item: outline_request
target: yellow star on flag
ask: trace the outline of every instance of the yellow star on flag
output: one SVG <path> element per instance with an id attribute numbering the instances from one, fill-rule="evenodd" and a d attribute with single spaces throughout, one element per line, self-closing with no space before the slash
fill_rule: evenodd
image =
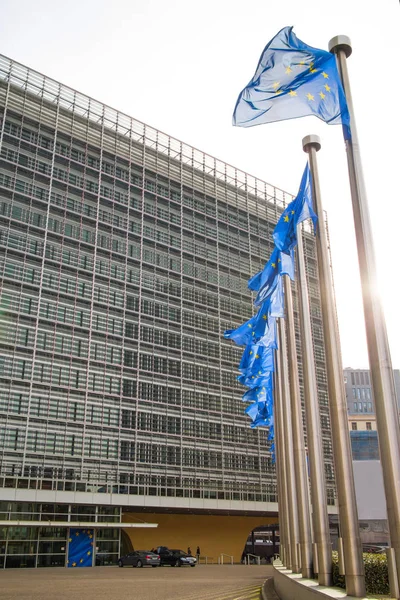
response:
<path id="1" fill-rule="evenodd" d="M 317 72 L 317 69 L 311 69 L 310 67 L 310 72 L 313 74 Z"/>
<path id="2" fill-rule="evenodd" d="M 274 268 L 275 270 L 276 264 L 277 263 L 271 263 L 272 268 Z"/>
<path id="3" fill-rule="evenodd" d="M 76 532 L 75 535 L 78 536 L 79 536 L 79 532 Z"/>
<path id="4" fill-rule="evenodd" d="M 252 328 L 252 325 L 250 324 L 247 325 L 249 326 L 247 327 Z"/>
<path id="5" fill-rule="evenodd" d="M 267 320 L 267 316 L 265 315 L 263 315 L 263 320 Z"/>
<path id="6" fill-rule="evenodd" d="M 292 209 L 291 214 L 294 215 L 295 213 L 294 209 L 293 211 Z"/>
<path id="7" fill-rule="evenodd" d="M 279 88 L 280 82 L 274 82 L 273 85 L 274 90 L 277 90 L 278 86 Z"/>
<path id="8" fill-rule="evenodd" d="M 287 214 L 284 218 L 284 222 L 289 222 L 289 217 Z"/>
<path id="9" fill-rule="evenodd" d="M 331 90 L 330 86 L 327 84 L 325 84 L 324 87 L 326 90 L 326 91 L 330 92 Z"/>
<path id="10" fill-rule="evenodd" d="M 259 357 L 258 353 L 255 358 L 258 359 Z"/>
<path id="11" fill-rule="evenodd" d="M 292 71 L 291 67 L 289 65 L 285 70 L 286 74 L 290 74 Z"/>
<path id="12" fill-rule="evenodd" d="M 253 351 L 250 351 L 250 355 L 254 354 L 253 353 Z"/>
<path id="13" fill-rule="evenodd" d="M 313 101 L 314 100 L 314 96 L 310 93 L 307 93 L 307 97 L 309 101 Z"/>
<path id="14" fill-rule="evenodd" d="M 89 550 L 87 553 L 88 557 L 89 556 L 91 555 L 91 551 Z"/>
<path id="15" fill-rule="evenodd" d="M 322 100 L 325 99 L 326 95 L 321 91 L 319 94 Z"/>
<path id="16" fill-rule="evenodd" d="M 68 541 L 71 542 L 72 542 L 72 538 L 69 538 Z"/>
<path id="17" fill-rule="evenodd" d="M 75 567 L 76 567 L 76 562 L 72 563 L 72 566 Z"/>
<path id="18" fill-rule="evenodd" d="M 322 71 L 322 76 L 326 79 L 330 78 L 329 77 L 329 75 L 327 73 L 323 72 Z"/>
<path id="19" fill-rule="evenodd" d="M 289 95 L 292 97 L 297 96 L 297 92 L 293 90 L 290 90 Z"/>
<path id="20" fill-rule="evenodd" d="M 80 563 L 83 563 L 83 558 L 81 558 L 80 561 Z"/>

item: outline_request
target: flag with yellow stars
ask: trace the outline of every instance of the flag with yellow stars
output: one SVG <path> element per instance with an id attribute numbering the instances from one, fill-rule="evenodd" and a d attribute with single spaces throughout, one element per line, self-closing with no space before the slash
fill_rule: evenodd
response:
<path id="1" fill-rule="evenodd" d="M 233 125 L 244 127 L 313 115 L 330 124 L 350 125 L 350 119 L 345 96 L 340 79 L 334 55 L 329 52 L 309 46 L 297 38 L 292 27 L 285 27 L 267 44 L 261 56 L 255 73 L 252 79 L 239 95 L 233 114 Z"/>
<path id="2" fill-rule="evenodd" d="M 257 344 L 249 344 L 244 350 L 241 361 L 239 365 L 239 371 L 247 375 L 256 373 L 259 374 L 261 369 L 263 371 L 274 371 L 274 348 L 270 346 L 268 347 Z"/>
<path id="3" fill-rule="evenodd" d="M 278 249 L 283 253 L 290 253 L 297 244 L 297 225 L 303 221 L 311 218 L 315 229 L 317 218 L 313 210 L 311 173 L 307 162 L 301 181 L 299 191 L 296 197 L 286 208 L 282 214 L 273 232 L 273 238 Z"/>
<path id="4" fill-rule="evenodd" d="M 77 528 L 71 528 L 68 543 L 68 567 L 72 568 L 83 567 L 91 567 L 93 558 L 93 530 Z"/>

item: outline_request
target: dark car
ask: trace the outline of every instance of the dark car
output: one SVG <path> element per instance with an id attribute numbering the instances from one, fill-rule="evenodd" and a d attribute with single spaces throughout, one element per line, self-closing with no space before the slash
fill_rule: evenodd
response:
<path id="1" fill-rule="evenodd" d="M 156 552 L 160 555 L 161 565 L 168 565 L 177 567 L 186 566 L 195 567 L 197 562 L 195 557 L 192 556 L 181 550 L 175 549 L 170 549 L 166 547 L 158 547 Z"/>
<path id="2" fill-rule="evenodd" d="M 127 566 L 140 567 L 138 568 L 148 565 L 154 567 L 160 566 L 160 556 L 154 552 L 143 550 L 139 550 L 131 552 L 126 555 L 119 558 L 118 561 L 118 566 L 121 567 Z"/>
<path id="3" fill-rule="evenodd" d="M 372 544 L 363 544 L 363 553 L 385 553 L 387 546 Z"/>

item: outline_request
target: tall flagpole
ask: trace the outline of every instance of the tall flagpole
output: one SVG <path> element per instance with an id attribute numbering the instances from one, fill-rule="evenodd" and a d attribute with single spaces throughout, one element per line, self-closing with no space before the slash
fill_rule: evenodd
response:
<path id="1" fill-rule="evenodd" d="M 291 553 L 289 531 L 287 481 L 286 473 L 285 448 L 283 434 L 282 403 L 282 389 L 280 372 L 281 366 L 280 351 L 276 351 L 276 362 L 275 381 L 274 418 L 275 432 L 276 462 L 278 478 L 278 494 L 280 545 L 280 554 L 283 565 L 291 570 Z"/>
<path id="2" fill-rule="evenodd" d="M 323 328 L 324 332 L 329 401 L 335 472 L 338 498 L 340 531 L 342 539 L 345 568 L 346 588 L 348 596 L 365 597 L 365 579 L 355 491 L 347 416 L 347 406 L 344 387 L 343 372 L 335 306 L 328 253 L 328 248 L 320 189 L 316 154 L 321 146 L 318 136 L 311 135 L 303 138 L 303 150 L 309 154 L 310 169 L 312 176 L 314 208 L 318 218 L 316 241 L 321 296 Z"/>
<path id="3" fill-rule="evenodd" d="M 280 360 L 280 368 L 278 374 L 281 381 L 281 406 L 282 410 L 281 419 L 283 426 L 282 430 L 285 449 L 285 459 L 287 490 L 287 498 L 288 504 L 287 508 L 289 529 L 291 560 L 291 568 L 293 573 L 300 573 L 298 549 L 299 537 L 298 509 L 296 484 L 294 468 L 292 422 L 290 408 L 289 376 L 288 372 L 287 349 L 286 338 L 284 326 L 284 319 L 279 319 L 278 324 L 278 332 Z"/>
<path id="4" fill-rule="evenodd" d="M 306 420 L 311 487 L 312 516 L 314 536 L 317 550 L 317 559 L 318 581 L 320 585 L 332 586 L 332 553 L 327 506 L 327 500 L 321 429 L 314 355 L 312 336 L 308 290 L 305 266 L 301 226 L 297 225 L 297 240 L 298 244 L 297 253 L 299 304 L 303 370 L 305 411 Z"/>
<path id="5" fill-rule="evenodd" d="M 350 39 L 346 36 L 337 36 L 329 42 L 329 50 L 336 55 L 350 116 L 351 130 L 351 139 L 346 140 L 346 146 L 359 265 L 361 281 L 367 341 L 372 384 L 375 401 L 377 426 L 385 492 L 391 544 L 395 552 L 398 583 L 400 581 L 400 434 L 393 374 L 385 320 L 377 289 L 375 258 L 367 198 L 364 181 L 352 99 L 346 59 L 352 51 Z"/>
<path id="6" fill-rule="evenodd" d="M 290 402 L 293 439 L 294 468 L 297 494 L 299 530 L 299 538 L 301 561 L 301 573 L 304 578 L 312 578 L 313 574 L 312 539 L 310 517 L 309 489 L 304 441 L 303 426 L 298 367 L 295 333 L 292 290 L 289 276 L 285 275 L 284 280 L 285 301 L 287 310 L 286 318 L 287 328 L 287 339 L 290 389 Z"/>

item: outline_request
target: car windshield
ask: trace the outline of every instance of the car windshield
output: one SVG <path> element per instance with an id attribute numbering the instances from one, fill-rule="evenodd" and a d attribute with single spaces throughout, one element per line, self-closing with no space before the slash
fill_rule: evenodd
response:
<path id="1" fill-rule="evenodd" d="M 180 556 L 184 557 L 189 556 L 184 551 L 180 550 L 171 550 L 171 552 L 172 552 L 179 555 Z"/>

